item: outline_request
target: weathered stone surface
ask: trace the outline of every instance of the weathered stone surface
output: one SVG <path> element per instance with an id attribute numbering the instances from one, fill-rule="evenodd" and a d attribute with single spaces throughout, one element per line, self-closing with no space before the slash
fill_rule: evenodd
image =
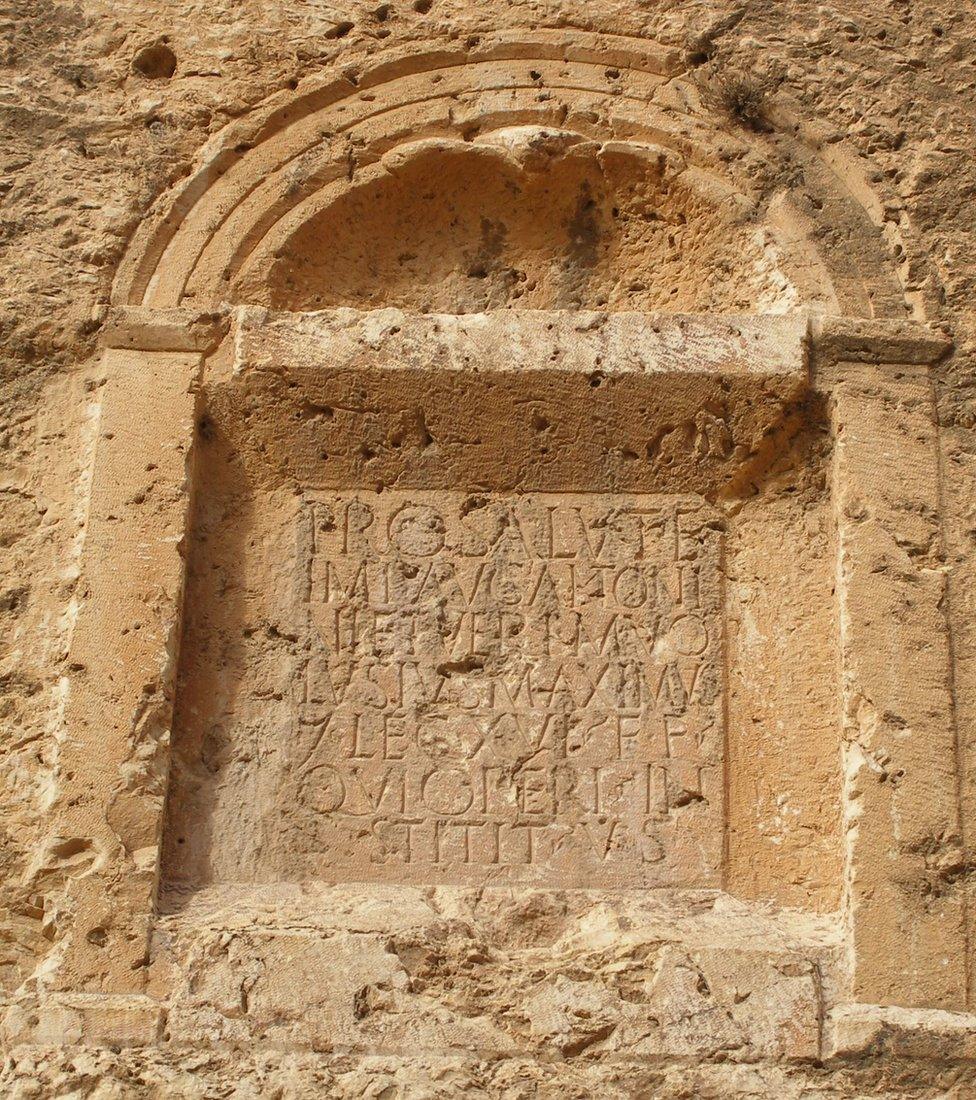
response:
<path id="1" fill-rule="evenodd" d="M 820 1040 L 820 984 L 836 964 L 840 944 L 829 923 L 765 918 L 704 892 L 664 898 L 634 892 L 602 898 L 592 891 L 435 888 L 384 887 L 210 888 L 159 923 L 155 979 L 177 990 L 166 1025 L 169 1040 L 184 1043 L 203 1033 L 219 1041 L 272 1042 L 321 1050 L 418 1042 L 427 1050 L 474 1049 L 502 1054 L 648 1060 L 682 1057 L 805 1059 L 818 1057 Z"/>
<path id="2" fill-rule="evenodd" d="M 976 1093 L 972 871 L 974 678 L 973 545 L 971 22 L 965 4 L 839 12 L 822 5 L 411 2 L 364 6 L 187 4 L 45 5 L 30 0 L 3 23 L 0 182 L 3 217 L 2 644 L 0 1006 L 4 1096 L 957 1097 Z"/>
<path id="3" fill-rule="evenodd" d="M 790 417 L 807 392 L 806 320 L 798 317 L 720 318 L 554 311 L 412 316 L 399 310 L 332 310 L 303 315 L 241 309 L 235 319 L 230 380 L 214 379 L 214 404 L 226 409 L 227 430 L 243 434 L 238 445 L 252 479 L 265 485 L 283 481 L 303 487 L 382 486 L 458 489 L 734 493 L 761 459 L 770 435 L 791 432 Z M 260 415 L 256 410 L 273 405 L 289 409 L 282 415 Z"/>
<path id="4" fill-rule="evenodd" d="M 4 1040 L 7 1045 L 15 1048 L 25 1044 L 45 1046 L 81 1044 L 112 1047 L 149 1046 L 158 1040 L 164 1012 L 157 1000 L 138 995 L 65 994 L 40 1000 L 27 999 L 13 1006 L 7 1011 L 4 1022 Z"/>
<path id="5" fill-rule="evenodd" d="M 705 886 L 719 883 L 722 857 L 724 746 L 724 673 L 719 520 L 696 498 L 540 494 L 509 496 L 390 491 L 320 496 L 308 502 L 300 518 L 300 598 L 308 617 L 307 659 L 295 678 L 298 707 L 279 804 L 276 842 L 284 854 L 275 870 L 286 877 L 586 885 Z"/>

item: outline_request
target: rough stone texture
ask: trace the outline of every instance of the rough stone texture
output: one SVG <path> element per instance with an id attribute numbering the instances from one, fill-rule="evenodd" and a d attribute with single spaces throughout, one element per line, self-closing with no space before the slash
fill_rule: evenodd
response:
<path id="1" fill-rule="evenodd" d="M 377 5 L 26 2 L 0 14 L 3 432 L 0 926 L 5 1096 L 954 1096 L 976 1095 L 971 889 L 976 636 L 973 475 L 973 12 L 968 4 L 507 3 L 428 0 Z"/>
<path id="2" fill-rule="evenodd" d="M 189 879 L 199 865 L 238 882 L 265 877 L 440 882 L 671 886 L 717 885 L 721 879 L 724 808 L 724 710 L 719 532 L 714 518 L 695 497 L 618 496 L 613 516 L 587 495 L 525 494 L 518 496 L 362 491 L 309 498 L 298 515 L 296 635 L 302 640 L 299 659 L 284 673 L 290 716 L 273 725 L 284 744 L 276 770 L 261 762 L 261 777 L 239 777 L 234 796 L 218 799 L 235 823 L 210 826 L 215 798 L 208 786 L 194 791 L 195 814 L 187 814 L 176 785 L 171 796 L 172 829 L 179 835 L 169 860 L 175 876 Z M 196 666 L 180 700 L 202 731 L 243 726 L 241 701 L 213 712 L 207 701 L 231 693 L 237 670 Z M 259 855 L 243 841 L 239 795 L 245 789 L 262 792 Z M 634 612 L 651 604 L 650 587 L 656 596 L 651 628 L 644 634 Z M 221 851 L 217 835 L 234 838 L 230 853 Z M 207 852 L 196 841 L 210 834 Z"/>

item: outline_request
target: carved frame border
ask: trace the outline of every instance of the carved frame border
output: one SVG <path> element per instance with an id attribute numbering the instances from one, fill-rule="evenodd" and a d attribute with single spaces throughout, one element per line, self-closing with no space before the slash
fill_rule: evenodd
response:
<path id="1" fill-rule="evenodd" d="M 848 1004 L 834 1007 L 834 1047 L 856 1045 L 890 1007 L 962 1010 L 969 1003 L 966 982 L 969 913 L 960 892 L 946 888 L 966 846 L 959 802 L 960 751 L 955 726 L 942 532 L 938 435 L 930 367 L 951 348 L 943 335 L 911 322 L 827 320 L 811 326 L 811 385 L 829 398 L 834 442 L 831 489 L 837 526 L 837 588 L 842 685 L 844 897 L 849 963 Z M 181 547 L 189 512 L 199 381 L 204 358 L 226 334 L 227 315 L 127 307 L 112 314 L 103 337 L 104 389 L 84 548 L 82 594 L 70 645 L 60 767 L 70 782 L 57 812 L 52 844 L 84 846 L 98 855 L 90 872 L 69 882 L 67 931 L 49 975 L 51 995 L 86 1015 L 86 1041 L 156 1041 L 163 1009 L 147 992 L 146 960 L 153 919 L 183 578 Z M 141 774 L 124 781 L 133 760 L 140 762 Z"/>

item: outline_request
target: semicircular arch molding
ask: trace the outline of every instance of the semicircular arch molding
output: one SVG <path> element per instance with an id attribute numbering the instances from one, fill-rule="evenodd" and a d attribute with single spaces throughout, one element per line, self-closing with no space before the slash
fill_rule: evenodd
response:
<path id="1" fill-rule="evenodd" d="M 360 70 L 297 92 L 282 93 L 223 130 L 203 149 L 196 170 L 160 199 L 129 245 L 114 283 L 113 302 L 162 308 L 184 305 L 208 308 L 225 301 L 251 301 L 298 309 L 347 304 L 381 304 L 373 297 L 335 291 L 327 263 L 317 268 L 318 294 L 310 284 L 312 261 L 354 216 L 402 203 L 395 216 L 425 229 L 425 204 L 404 207 L 396 179 L 418 172 L 466 195 L 472 217 L 478 194 L 470 190 L 471 175 L 486 167 L 515 181 L 525 223 L 539 220 L 531 190 L 555 165 L 573 182 L 607 178 L 609 162 L 625 166 L 594 201 L 611 211 L 630 171 L 653 222 L 656 204 L 669 196 L 671 220 L 692 227 L 671 244 L 672 266 L 660 250 L 611 228 L 602 257 L 619 293 L 597 277 L 588 296 L 561 299 L 542 290 L 519 305 L 662 309 L 661 282 L 692 284 L 699 276 L 708 293 L 679 296 L 676 309 L 777 313 L 807 305 L 821 312 L 859 316 L 904 316 L 905 294 L 879 228 L 872 221 L 873 192 L 862 195 L 844 179 L 794 123 L 759 135 L 712 116 L 685 79 L 676 53 L 647 42 L 568 30 L 484 39 L 476 47 L 392 53 Z M 384 270 L 365 217 L 358 217 L 364 271 Z M 621 285 L 646 287 L 657 278 L 653 292 L 622 298 Z M 470 241 L 457 241 L 455 260 L 470 264 Z M 653 273 L 627 268 L 640 253 Z M 574 229 L 556 201 L 552 217 Z M 290 281 L 298 287 L 292 299 L 280 291 Z M 715 289 L 724 280 L 735 291 L 724 296 Z"/>

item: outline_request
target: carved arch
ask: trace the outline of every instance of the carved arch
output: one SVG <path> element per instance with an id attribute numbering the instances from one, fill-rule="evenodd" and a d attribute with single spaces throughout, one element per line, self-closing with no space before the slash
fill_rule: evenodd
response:
<path id="1" fill-rule="evenodd" d="M 161 198 L 132 241 L 118 272 L 113 294 L 115 305 L 211 307 L 223 301 L 262 301 L 261 290 L 306 231 L 356 199 L 424 161 L 461 162 L 479 156 L 498 157 L 495 167 L 531 175 L 533 155 L 588 160 L 601 172 L 609 158 L 625 159 L 637 175 L 656 172 L 685 197 L 694 217 L 712 218 L 713 230 L 742 260 L 746 287 L 728 300 L 690 300 L 682 308 L 726 312 L 782 312 L 804 305 L 819 313 L 886 317 L 906 314 L 906 296 L 878 225 L 897 236 L 898 230 L 854 157 L 814 136 L 813 128 L 779 116 L 776 135 L 755 134 L 708 114 L 693 85 L 683 78 L 678 53 L 650 42 L 570 31 L 537 31 L 530 34 L 499 36 L 465 49 L 391 53 L 353 73 L 294 92 L 281 93 L 216 135 L 203 149 L 194 172 Z M 639 297 L 616 308 L 663 308 L 660 299 Z M 728 263 L 720 248 L 710 269 L 713 283 Z M 275 304 L 309 309 L 307 301 L 283 302 L 280 293 Z M 317 305 L 358 304 L 327 298 Z M 599 300 L 570 303 L 600 306 Z"/>

